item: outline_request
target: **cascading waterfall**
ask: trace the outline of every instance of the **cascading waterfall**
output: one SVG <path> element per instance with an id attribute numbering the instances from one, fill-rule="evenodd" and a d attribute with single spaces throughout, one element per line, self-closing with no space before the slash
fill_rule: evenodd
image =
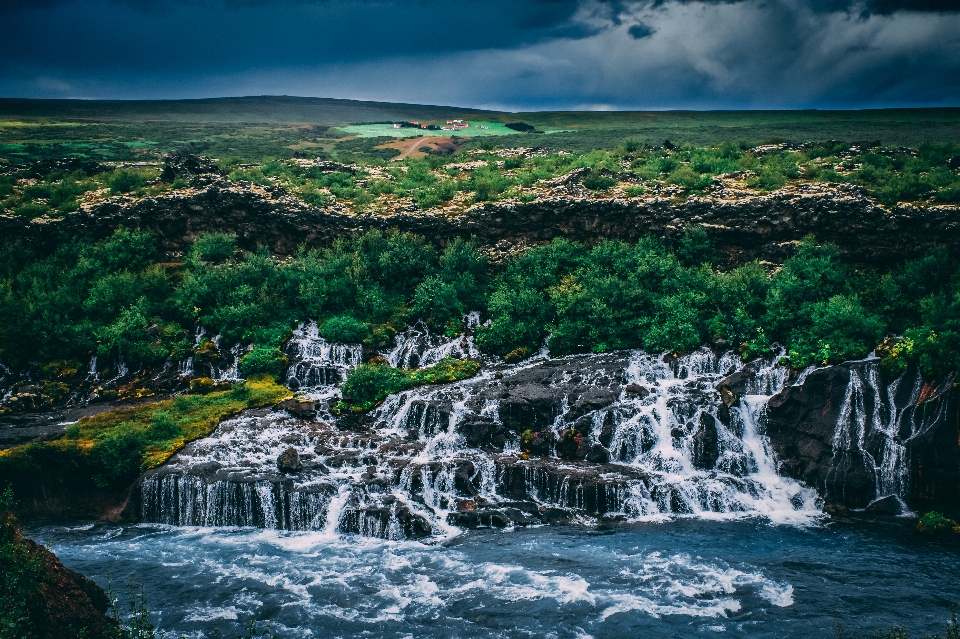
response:
<path id="1" fill-rule="evenodd" d="M 816 492 L 776 473 L 776 462 L 763 432 L 766 401 L 787 382 L 790 373 L 773 358 L 758 369 L 739 405 L 723 411 L 714 384 L 739 367 L 739 357 L 702 349 L 677 359 L 635 352 L 533 359 L 511 366 L 491 362 L 475 379 L 396 393 L 358 422 L 356 417 L 334 418 L 320 404 L 317 419 L 301 419 L 283 411 L 257 410 L 223 422 L 211 437 L 193 442 L 167 464 L 143 477 L 140 494 L 143 520 L 177 525 L 240 526 L 355 533 L 388 538 L 447 536 L 468 525 L 503 526 L 597 518 L 623 520 L 677 516 L 716 518 L 759 516 L 780 522 L 809 522 L 820 514 Z M 286 348 L 291 360 L 288 382 L 310 397 L 332 399 L 346 370 L 362 361 L 361 347 L 330 344 L 318 336 L 315 323 L 299 326 Z M 428 364 L 448 355 L 473 355 L 472 337 L 439 338 L 420 326 L 398 337 L 396 348 L 381 355 L 397 363 Z M 277 465 L 278 456 L 290 447 L 297 451 L 302 467 L 298 472 L 282 472 Z"/>
<path id="2" fill-rule="evenodd" d="M 301 325 L 293 331 L 293 335 L 287 343 L 285 350 L 291 361 L 287 374 L 286 385 L 292 389 L 307 392 L 313 390 L 319 391 L 322 396 L 345 379 L 348 371 L 362 363 L 362 345 L 357 344 L 347 345 L 331 343 L 319 336 L 317 324 L 312 321 Z"/>
<path id="3" fill-rule="evenodd" d="M 862 475 L 870 478 L 875 501 L 891 496 L 899 499 L 903 511 L 910 492 L 910 464 L 909 445 L 911 441 L 932 429 L 944 418 L 947 402 L 941 402 L 937 410 L 931 414 L 921 409 L 920 403 L 924 386 L 923 380 L 918 369 L 912 366 L 888 385 L 884 385 L 880 371 L 878 358 L 869 358 L 863 361 L 849 363 L 849 379 L 839 411 L 832 442 L 833 458 L 827 478 L 828 490 L 832 487 L 841 493 L 849 476 Z M 947 378 L 939 388 L 949 388 L 953 378 Z"/>

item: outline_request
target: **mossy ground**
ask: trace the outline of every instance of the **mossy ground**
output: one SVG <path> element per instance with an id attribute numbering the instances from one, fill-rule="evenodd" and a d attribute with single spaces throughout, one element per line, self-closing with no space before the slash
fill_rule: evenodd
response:
<path id="1" fill-rule="evenodd" d="M 53 488 L 79 490 L 88 489 L 122 490 L 140 474 L 165 462 L 188 442 L 209 435 L 224 418 L 246 409 L 271 405 L 292 395 L 291 391 L 276 383 L 270 376 L 261 376 L 236 385 L 231 390 L 201 395 L 189 395 L 127 409 L 119 409 L 84 418 L 68 428 L 64 436 L 57 440 L 29 444 L 0 452 L 0 485 L 10 484 L 20 499 Z"/>

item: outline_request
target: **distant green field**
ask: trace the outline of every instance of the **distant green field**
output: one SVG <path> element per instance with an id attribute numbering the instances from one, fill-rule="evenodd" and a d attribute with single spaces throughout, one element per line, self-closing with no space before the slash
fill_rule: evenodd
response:
<path id="1" fill-rule="evenodd" d="M 425 137 L 447 137 L 454 135 L 462 137 L 517 135 L 517 131 L 507 128 L 502 122 L 480 121 L 468 121 L 470 126 L 466 128 L 453 130 L 430 130 L 407 127 L 403 128 L 396 128 L 391 124 L 373 124 L 353 125 L 337 127 L 337 129 L 349 135 L 363 138 L 374 137 L 386 137 L 403 138 L 420 136 Z"/>
<path id="2" fill-rule="evenodd" d="M 878 141 L 885 145 L 915 147 L 924 142 L 960 142 L 960 108 L 845 111 L 763 111 L 555 112 L 504 113 L 452 107 L 277 96 L 164 101 L 29 100 L 0 98 L 0 161 L 23 163 L 39 159 L 73 156 L 112 161 L 152 160 L 165 151 L 182 148 L 214 157 L 258 161 L 266 157 L 289 158 L 297 155 L 338 159 L 383 159 L 366 140 L 417 135 L 450 135 L 448 131 L 434 132 L 360 123 L 410 121 L 439 122 L 462 117 L 473 126 L 456 132 L 457 137 L 468 138 L 467 147 L 535 146 L 581 153 L 597 149 L 611 150 L 628 141 L 656 146 L 668 139 L 675 144 L 707 145 L 726 141 L 755 145 L 770 140 L 798 142 L 837 140 L 852 142 Z M 552 135 L 518 133 L 502 125 L 520 120 Z"/>

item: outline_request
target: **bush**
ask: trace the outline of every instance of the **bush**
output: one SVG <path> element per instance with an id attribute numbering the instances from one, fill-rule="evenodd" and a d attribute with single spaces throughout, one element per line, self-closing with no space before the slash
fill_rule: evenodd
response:
<path id="1" fill-rule="evenodd" d="M 357 410 L 369 409 L 389 395 L 420 385 L 448 383 L 472 377 L 479 371 L 480 366 L 478 362 L 447 357 L 432 366 L 407 372 L 384 363 L 373 363 L 363 364 L 352 370 L 341 387 L 345 401 L 352 403 Z M 342 405 L 337 410 L 343 410 L 347 405 Z"/>
<path id="2" fill-rule="evenodd" d="M 130 192 L 146 185 L 146 179 L 138 172 L 126 169 L 117 169 L 108 181 L 109 188 L 112 194 L 122 194 Z"/>
<path id="3" fill-rule="evenodd" d="M 236 251 L 236 236 L 232 234 L 215 232 L 198 234 L 190 248 L 187 259 L 194 263 L 205 262 L 219 264 L 233 257 Z"/>
<path id="4" fill-rule="evenodd" d="M 582 182 L 583 186 L 590 190 L 597 191 L 604 191 L 616 185 L 618 181 L 612 177 L 605 175 L 601 172 L 596 170 L 592 170 L 582 178 Z"/>
<path id="5" fill-rule="evenodd" d="M 251 377 L 260 374 L 266 374 L 271 376 L 275 379 L 282 379 L 284 372 L 290 360 L 281 352 L 280 348 L 260 345 L 256 345 L 253 350 L 242 357 L 239 363 L 239 370 L 246 377 Z"/>
<path id="6" fill-rule="evenodd" d="M 350 372 L 350 373 L 341 387 L 345 400 L 364 406 L 369 406 L 383 399 L 388 395 L 402 391 L 410 387 L 410 381 L 402 370 L 383 364 L 362 364 Z"/>
<path id="7" fill-rule="evenodd" d="M 346 344 L 354 344 L 363 342 L 370 334 L 370 330 L 368 325 L 348 315 L 340 315 L 327 320 L 322 326 L 320 330 L 320 335 L 325 339 L 331 342 Z"/>
<path id="8" fill-rule="evenodd" d="M 39 593 L 45 577 L 39 553 L 30 547 L 21 534 L 17 521 L 12 512 L 14 506 L 13 493 L 9 486 L 0 495 L 0 639 L 18 639 L 24 637 L 33 637 L 36 629 L 35 619 L 38 615 L 38 604 L 42 602 Z"/>
<path id="9" fill-rule="evenodd" d="M 917 528 L 919 532 L 929 534 L 938 534 L 949 533 L 960 534 L 960 524 L 953 520 L 935 511 L 931 511 L 922 516 L 917 523 Z"/>

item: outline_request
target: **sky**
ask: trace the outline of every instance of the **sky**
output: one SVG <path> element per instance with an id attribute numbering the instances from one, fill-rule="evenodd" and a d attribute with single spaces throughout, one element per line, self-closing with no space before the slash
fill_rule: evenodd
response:
<path id="1" fill-rule="evenodd" d="M 258 95 L 293 95 L 446 105 L 516 111 L 544 110 L 771 109 L 960 106 L 960 0 L 198 0 L 0 0 L 0 97 L 131 99 L 166 99 Z"/>

